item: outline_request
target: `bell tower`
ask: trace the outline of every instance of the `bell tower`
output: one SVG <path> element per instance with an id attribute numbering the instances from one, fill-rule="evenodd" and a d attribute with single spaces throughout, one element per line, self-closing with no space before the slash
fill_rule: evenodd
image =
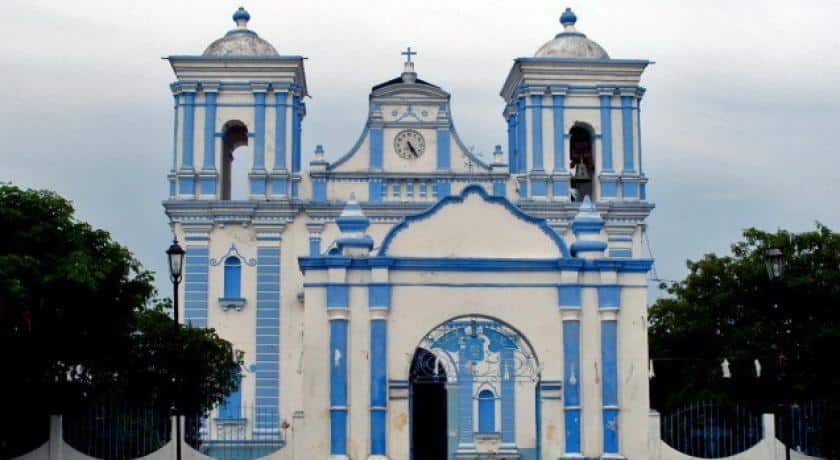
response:
<path id="1" fill-rule="evenodd" d="M 201 55 L 175 55 L 167 57 L 177 79 L 171 84 L 175 105 L 173 164 L 169 175 L 170 199 L 185 200 L 231 200 L 232 162 L 248 162 L 247 193 L 248 199 L 296 199 L 300 187 L 302 122 L 305 112 L 303 97 L 307 95 L 303 57 L 280 55 L 272 45 L 248 28 L 250 14 L 241 6 L 233 15 L 236 27 L 209 45 Z M 234 158 L 234 149 L 248 145 L 249 158 Z"/>
<path id="2" fill-rule="evenodd" d="M 646 201 L 646 180 L 641 165 L 640 123 L 639 112 L 644 89 L 639 85 L 642 73 L 650 62 L 645 60 L 611 58 L 601 46 L 576 29 L 577 17 L 568 7 L 559 19 L 563 30 L 537 50 L 534 56 L 517 58 L 500 92 L 506 103 L 503 114 L 507 122 L 509 162 L 511 173 L 517 182 L 520 200 L 582 201 L 586 195 L 595 201 Z"/>

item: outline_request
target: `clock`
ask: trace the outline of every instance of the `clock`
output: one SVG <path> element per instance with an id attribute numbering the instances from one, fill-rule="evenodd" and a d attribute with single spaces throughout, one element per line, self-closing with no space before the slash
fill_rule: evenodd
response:
<path id="1" fill-rule="evenodd" d="M 417 130 L 403 130 L 396 135 L 394 141 L 394 149 L 397 155 L 405 159 L 416 159 L 423 155 L 425 148 L 425 139 Z"/>

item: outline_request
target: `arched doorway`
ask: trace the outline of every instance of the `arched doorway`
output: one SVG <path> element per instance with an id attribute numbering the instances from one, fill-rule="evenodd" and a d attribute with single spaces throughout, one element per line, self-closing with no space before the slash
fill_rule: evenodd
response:
<path id="1" fill-rule="evenodd" d="M 484 316 L 470 315 L 452 319 L 438 326 L 424 337 L 415 352 L 409 377 L 410 391 L 411 455 L 412 460 L 445 459 L 463 455 L 485 458 L 514 458 L 534 456 L 540 447 L 533 443 L 538 433 L 536 414 L 531 409 L 537 401 L 537 389 L 541 368 L 531 346 L 520 333 L 502 321 Z M 518 442 L 516 433 L 533 429 L 534 437 Z"/>
<path id="2" fill-rule="evenodd" d="M 412 362 L 410 380 L 411 435 L 412 455 L 412 460 L 439 460 L 447 457 L 447 407 L 446 372 L 441 367 L 438 359 L 434 354 L 422 348 L 417 348 Z"/>
<path id="3" fill-rule="evenodd" d="M 241 122 L 233 120 L 226 123 L 222 129 L 221 191 L 220 196 L 221 200 L 246 199 L 248 195 L 248 189 L 247 179 L 248 165 L 245 156 L 248 143 L 248 131 L 245 125 Z"/>

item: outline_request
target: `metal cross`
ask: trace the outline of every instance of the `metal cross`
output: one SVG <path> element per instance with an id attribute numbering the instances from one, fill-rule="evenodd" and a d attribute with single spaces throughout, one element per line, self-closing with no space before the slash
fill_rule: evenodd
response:
<path id="1" fill-rule="evenodd" d="M 405 62 L 409 63 L 411 62 L 411 58 L 413 55 L 417 55 L 417 52 L 412 51 L 410 47 L 409 46 L 406 50 L 406 51 L 401 52 L 401 54 L 407 57 L 407 61 Z"/>

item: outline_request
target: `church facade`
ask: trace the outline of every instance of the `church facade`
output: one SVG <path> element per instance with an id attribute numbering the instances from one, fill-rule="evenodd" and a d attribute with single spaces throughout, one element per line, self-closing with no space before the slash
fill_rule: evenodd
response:
<path id="1" fill-rule="evenodd" d="M 449 92 L 419 77 L 409 47 L 402 74 L 371 89 L 367 121 L 358 140 L 345 154 L 329 162 L 320 145 L 305 169 L 300 151 L 308 91 L 303 57 L 283 55 L 246 26 L 250 17 L 242 7 L 233 14 L 237 26 L 198 55 L 169 56 L 174 73 L 174 143 L 169 195 L 163 204 L 175 234 L 188 250 L 181 302 L 184 321 L 199 327 L 212 327 L 244 354 L 240 389 L 203 421 L 203 436 L 233 430 L 242 437 L 217 446 L 236 449 L 240 456 L 298 459 L 469 459 L 648 458 L 647 273 L 653 261 L 641 254 L 645 221 L 654 206 L 647 201 L 640 137 L 641 76 L 649 61 L 611 58 L 602 47 L 575 29 L 577 18 L 569 8 L 561 15 L 562 31 L 530 57 L 516 58 L 501 88 L 502 112 L 509 142 L 486 161 L 466 148 L 452 122 Z M 247 199 L 231 199 L 235 162 L 247 162 Z"/>

